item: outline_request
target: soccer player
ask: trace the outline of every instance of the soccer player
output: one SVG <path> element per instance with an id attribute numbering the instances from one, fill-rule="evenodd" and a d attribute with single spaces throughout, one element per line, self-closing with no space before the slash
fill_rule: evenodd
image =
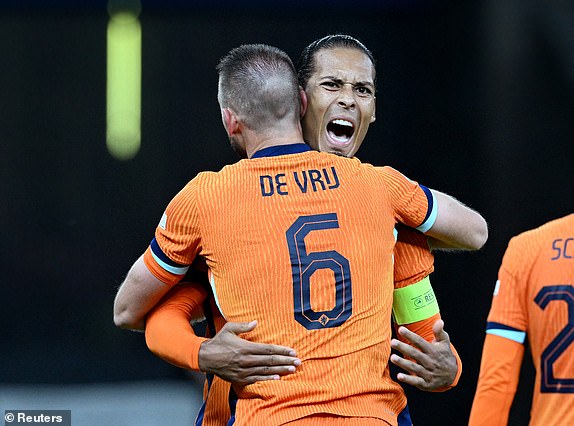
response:
<path id="1" fill-rule="evenodd" d="M 148 311 L 174 282 L 178 282 L 197 255 L 204 257 L 212 274 L 211 283 L 221 312 L 232 322 L 247 322 L 256 317 L 260 323 L 245 337 L 256 342 L 273 341 L 289 347 L 295 346 L 303 362 L 297 372 L 280 381 L 272 380 L 234 388 L 240 396 L 234 411 L 236 424 L 259 423 L 279 424 L 305 417 L 317 424 L 310 416 L 331 414 L 357 420 L 356 424 L 395 424 L 397 411 L 405 402 L 395 396 L 396 385 L 384 371 L 389 352 L 394 224 L 400 220 L 444 241 L 458 243 L 469 236 L 483 238 L 468 229 L 481 230 L 483 218 L 443 194 L 426 189 L 389 168 L 376 168 L 353 160 L 311 151 L 302 142 L 296 81 L 289 58 L 278 50 L 260 46 L 245 46 L 231 52 L 220 64 L 220 100 L 223 121 L 234 148 L 249 158 L 215 173 L 200 173 L 169 204 L 148 250 L 132 267 L 118 293 L 115 306 L 115 323 L 122 325 Z M 348 113 L 350 119 L 356 119 L 357 111 Z"/>
<path id="2" fill-rule="evenodd" d="M 574 213 L 518 235 L 511 239 L 503 258 L 499 271 L 487 324 L 478 384 L 472 407 L 469 425 L 501 426 L 508 424 L 509 411 L 516 391 L 524 352 L 524 341 L 528 339 L 536 374 L 530 418 L 530 425 L 558 426 L 574 424 L 574 348 L 571 344 L 574 340 Z"/>
<path id="3" fill-rule="evenodd" d="M 325 37 L 309 45 L 303 52 L 299 61 L 299 81 L 306 91 L 308 100 L 307 117 L 315 117 L 319 123 L 326 123 L 320 132 L 306 120 L 308 133 L 304 133 L 308 143 L 316 149 L 322 149 L 346 156 L 353 156 L 362 143 L 367 128 L 374 117 L 374 95 L 369 103 L 364 101 L 359 105 L 337 86 L 339 80 L 351 76 L 353 80 L 375 89 L 374 60 L 369 50 L 353 37 L 338 34 Z M 207 292 L 199 288 L 194 289 L 188 285 L 175 287 L 170 293 L 170 297 L 158 306 L 148 318 L 146 328 L 146 340 L 151 350 L 164 359 L 180 367 L 196 370 L 200 369 L 199 348 L 205 340 L 194 335 L 189 322 L 193 315 L 193 310 L 200 307 Z M 256 353 L 248 353 L 248 347 L 225 332 L 227 350 L 219 350 L 217 354 L 207 355 L 203 350 L 202 359 L 213 357 L 216 367 L 203 363 L 202 370 L 209 368 L 218 375 L 208 374 L 205 393 L 210 399 L 205 401 L 199 416 L 198 425 L 225 425 L 229 416 L 228 392 L 230 383 L 221 382 L 217 375 L 237 383 L 245 383 L 272 378 L 289 372 L 284 365 L 255 365 L 257 359 L 265 360 L 265 348 L 255 347 Z M 396 363 L 405 367 L 413 375 L 399 375 L 404 381 L 425 390 L 445 390 L 455 385 L 461 372 L 461 361 L 450 350 L 447 339 L 441 337 L 441 329 L 433 333 L 432 325 L 440 318 L 437 305 L 433 304 L 434 311 L 426 311 L 424 316 L 405 320 L 398 316 L 398 320 L 424 335 L 430 343 L 434 340 L 441 342 L 433 345 L 421 339 L 417 343 L 423 351 L 413 350 L 408 354 L 418 361 L 418 365 L 411 365 L 405 360 L 397 359 Z M 398 243 L 395 248 L 395 285 L 399 301 L 406 300 L 405 291 L 433 292 L 427 277 L 433 269 L 433 256 L 428 247 L 427 237 L 409 228 L 401 227 Z M 359 108 L 367 110 L 357 132 L 352 129 L 350 137 L 343 141 L 344 134 L 335 139 L 330 133 L 336 125 L 325 118 L 328 113 L 325 104 L 336 104 L 338 109 Z M 206 310 L 216 317 L 208 320 L 208 331 L 212 337 L 225 323 L 218 313 L 216 306 L 208 306 Z M 353 89 L 354 97 L 365 99 L 361 92 L 368 89 L 361 86 Z M 230 354 L 242 353 L 239 359 L 231 358 Z M 326 82 L 316 83 L 325 76 L 330 76 Z M 404 350 L 413 348 L 406 345 L 398 348 Z M 249 331 L 245 328 L 238 328 L 236 332 Z M 277 363 L 280 357 L 276 355 L 272 360 Z M 395 310 L 400 314 L 398 302 Z"/>

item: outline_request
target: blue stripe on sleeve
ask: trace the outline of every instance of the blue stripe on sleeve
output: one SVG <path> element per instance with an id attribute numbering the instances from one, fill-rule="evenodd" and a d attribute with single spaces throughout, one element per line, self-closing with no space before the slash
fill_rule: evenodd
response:
<path id="1" fill-rule="evenodd" d="M 168 258 L 165 254 L 161 249 L 155 238 L 151 241 L 150 246 L 152 255 L 155 261 L 165 270 L 176 275 L 185 275 L 189 269 L 189 265 L 182 265 L 175 262 Z"/>
<path id="2" fill-rule="evenodd" d="M 428 203 L 428 208 L 427 213 L 424 219 L 422 224 L 416 228 L 418 230 L 424 233 L 428 231 L 435 223 L 438 211 L 436 200 L 435 201 L 434 196 L 430 190 L 430 189 L 422 185 L 419 185 L 424 192 L 427 197 Z"/>
<path id="3" fill-rule="evenodd" d="M 494 322 L 487 322 L 486 333 L 503 337 L 516 342 L 523 344 L 526 336 L 526 332 L 500 323 Z"/>

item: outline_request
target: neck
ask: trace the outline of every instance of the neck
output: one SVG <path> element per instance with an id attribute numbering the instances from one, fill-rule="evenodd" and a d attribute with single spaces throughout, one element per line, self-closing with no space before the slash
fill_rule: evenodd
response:
<path id="1" fill-rule="evenodd" d="M 300 127 L 286 132 L 275 129 L 269 132 L 257 132 L 259 133 L 252 132 L 248 137 L 249 142 L 246 146 L 246 151 L 248 158 L 252 157 L 254 153 L 260 150 L 276 146 L 296 144 L 298 143 L 305 144 Z"/>
<path id="2" fill-rule="evenodd" d="M 263 143 L 252 146 L 247 150 L 247 154 L 248 158 L 252 158 L 253 154 L 263 149 L 268 148 L 296 144 L 304 144 L 303 138 L 294 138 L 292 139 L 284 139 L 278 140 L 276 139 L 267 141 Z"/>

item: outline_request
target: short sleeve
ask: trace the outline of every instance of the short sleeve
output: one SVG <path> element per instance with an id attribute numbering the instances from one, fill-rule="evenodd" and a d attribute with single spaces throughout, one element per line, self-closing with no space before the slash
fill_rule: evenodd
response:
<path id="1" fill-rule="evenodd" d="M 199 189 L 198 178 L 190 182 L 171 200 L 161 218 L 149 247 L 144 255 L 145 264 L 155 276 L 163 282 L 171 284 L 180 280 L 187 272 L 201 248 L 200 217 L 197 196 Z"/>

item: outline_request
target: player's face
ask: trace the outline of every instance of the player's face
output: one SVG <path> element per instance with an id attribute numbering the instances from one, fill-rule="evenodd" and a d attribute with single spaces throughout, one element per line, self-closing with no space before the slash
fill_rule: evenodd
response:
<path id="1" fill-rule="evenodd" d="M 358 49 L 350 48 L 320 49 L 315 55 L 315 69 L 309 80 L 305 89 L 308 101 L 307 111 L 302 121 L 305 140 L 313 149 L 351 157 L 357 152 L 364 139 L 370 124 L 375 121 L 375 88 L 374 84 L 375 70 L 368 56 Z"/>

